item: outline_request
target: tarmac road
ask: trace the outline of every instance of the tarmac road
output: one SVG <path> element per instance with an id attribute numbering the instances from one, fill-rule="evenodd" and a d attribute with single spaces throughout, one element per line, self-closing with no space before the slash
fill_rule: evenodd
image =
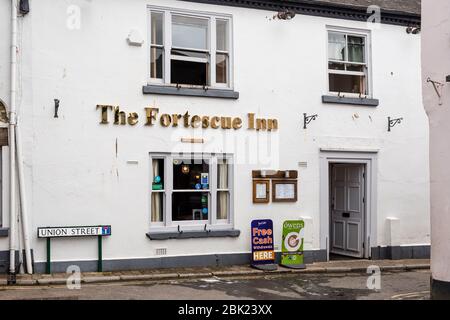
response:
<path id="1" fill-rule="evenodd" d="M 367 286 L 368 274 L 306 274 L 284 275 L 269 275 L 253 277 L 225 278 L 215 278 L 191 280 L 180 280 L 153 282 L 122 282 L 103 284 L 81 284 L 81 290 L 70 290 L 65 286 L 4 287 L 0 287 L 0 299 L 5 300 L 17 299 L 58 300 L 87 300 L 98 299 L 103 300 L 118 299 L 147 300 L 154 299 L 163 300 L 167 299 L 176 300 L 227 300 L 250 299 L 267 300 L 294 299 L 333 300 L 374 300 L 418 300 L 429 299 L 430 270 L 419 270 L 407 272 L 382 272 L 380 280 L 381 290 L 369 290 Z"/>

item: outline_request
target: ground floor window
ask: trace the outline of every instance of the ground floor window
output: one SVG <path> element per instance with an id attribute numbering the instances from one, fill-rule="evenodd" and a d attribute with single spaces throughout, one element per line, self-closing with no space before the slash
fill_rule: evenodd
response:
<path id="1" fill-rule="evenodd" d="M 151 222 L 153 226 L 207 225 L 226 225 L 231 223 L 232 195 L 231 173 L 233 168 L 232 163 L 232 157 L 228 155 L 206 154 L 151 154 Z"/>

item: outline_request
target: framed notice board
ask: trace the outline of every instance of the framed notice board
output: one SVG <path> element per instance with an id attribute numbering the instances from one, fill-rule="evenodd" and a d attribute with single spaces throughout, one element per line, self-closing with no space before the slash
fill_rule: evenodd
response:
<path id="1" fill-rule="evenodd" d="M 253 203 L 269 203 L 270 201 L 270 181 L 268 180 L 253 180 Z"/>
<path id="2" fill-rule="evenodd" d="M 272 180 L 272 202 L 297 202 L 298 197 L 297 190 L 297 180 Z"/>

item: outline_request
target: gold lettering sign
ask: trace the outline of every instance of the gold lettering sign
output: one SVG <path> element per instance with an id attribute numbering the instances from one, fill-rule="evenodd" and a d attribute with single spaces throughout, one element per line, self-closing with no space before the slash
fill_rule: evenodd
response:
<path id="1" fill-rule="evenodd" d="M 241 129 L 243 125 L 243 121 L 240 117 L 220 116 L 212 116 L 190 115 L 188 111 L 183 114 L 160 114 L 159 108 L 145 107 L 145 126 L 153 126 L 159 123 L 159 125 L 166 128 L 183 126 L 186 128 L 193 128 L 235 130 Z M 127 113 L 118 106 L 108 105 L 97 105 L 97 110 L 100 110 L 100 124 L 110 124 L 110 116 L 113 121 L 113 124 L 121 126 L 126 125 L 135 126 L 139 121 L 139 117 L 138 113 L 134 112 Z M 273 119 L 259 118 L 253 113 L 247 113 L 247 126 L 248 130 L 265 131 L 273 131 L 278 130 L 278 119 Z"/>

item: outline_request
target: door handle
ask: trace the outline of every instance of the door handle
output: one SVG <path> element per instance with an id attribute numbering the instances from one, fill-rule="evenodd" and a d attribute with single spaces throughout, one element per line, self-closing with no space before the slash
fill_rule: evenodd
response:
<path id="1" fill-rule="evenodd" d="M 346 212 L 342 213 L 343 218 L 350 218 L 350 213 L 349 212 Z"/>

